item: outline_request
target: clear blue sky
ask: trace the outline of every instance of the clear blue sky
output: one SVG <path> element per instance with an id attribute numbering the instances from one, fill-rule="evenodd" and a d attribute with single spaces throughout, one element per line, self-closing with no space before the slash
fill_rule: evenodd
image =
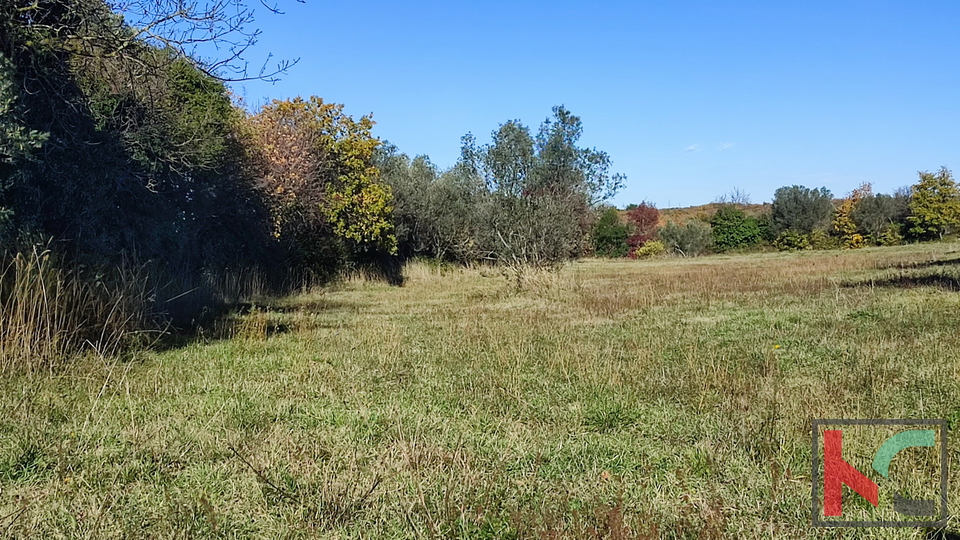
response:
<path id="1" fill-rule="evenodd" d="M 376 133 L 410 155 L 427 154 L 438 166 L 451 166 L 458 157 L 460 136 L 471 131 L 483 142 L 504 120 L 519 119 L 534 129 L 560 103 L 583 119 L 584 144 L 608 152 L 616 170 L 627 175 L 627 187 L 613 200 L 619 206 L 648 199 L 661 207 L 707 203 L 736 186 L 750 193 L 754 202 L 769 200 L 779 185 L 827 186 L 839 197 L 866 180 L 883 193 L 914 182 L 917 171 L 960 166 L 960 1 L 768 1 L 512 2 L 396 2 L 336 2 L 309 0 L 303 5 L 286 0 L 284 15 L 271 15 L 261 8 L 257 22 L 263 33 L 254 53 L 301 60 L 278 84 L 248 82 L 234 86 L 249 102 L 313 95 L 344 104 L 351 115 L 374 114 Z"/>

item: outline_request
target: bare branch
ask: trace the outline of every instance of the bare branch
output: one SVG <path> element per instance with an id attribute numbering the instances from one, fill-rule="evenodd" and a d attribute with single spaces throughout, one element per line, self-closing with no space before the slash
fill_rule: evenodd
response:
<path id="1" fill-rule="evenodd" d="M 266 66 L 272 57 L 268 56 L 262 67 L 254 75 L 249 72 L 248 56 L 261 34 L 260 30 L 254 27 L 255 13 L 245 0 L 109 0 L 105 3 L 95 0 L 58 0 L 50 4 L 35 0 L 30 4 L 13 8 L 17 14 L 15 23 L 26 29 L 48 33 L 63 40 L 64 45 L 84 54 L 108 57 L 133 56 L 136 44 L 146 44 L 172 53 L 174 57 L 184 58 L 209 75 L 225 82 L 258 79 L 271 81 L 297 63 L 297 59 L 281 61 L 273 71 Z M 269 14 L 280 14 L 279 5 L 267 5 L 264 0 L 259 0 Z"/>

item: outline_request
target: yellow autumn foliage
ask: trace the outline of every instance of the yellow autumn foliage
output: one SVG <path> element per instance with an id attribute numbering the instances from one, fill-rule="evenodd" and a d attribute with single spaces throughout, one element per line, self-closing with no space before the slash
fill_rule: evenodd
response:
<path id="1" fill-rule="evenodd" d="M 279 239 L 305 231 L 319 230 L 325 222 L 336 236 L 357 244 L 374 247 L 392 253 L 397 250 L 392 220 L 392 192 L 380 179 L 380 172 L 373 164 L 373 155 L 381 142 L 371 133 L 374 122 L 369 115 L 356 120 L 343 112 L 344 105 L 324 102 L 322 98 L 314 96 L 308 99 L 275 100 L 247 119 L 247 134 L 252 140 L 250 162 L 270 199 L 271 211 L 274 216 L 275 236 Z"/>

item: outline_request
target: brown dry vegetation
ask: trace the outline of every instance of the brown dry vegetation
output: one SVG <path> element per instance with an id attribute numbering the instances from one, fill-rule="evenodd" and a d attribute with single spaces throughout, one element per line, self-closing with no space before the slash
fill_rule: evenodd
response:
<path id="1" fill-rule="evenodd" d="M 0 376 L 15 373 L 44 371 L 49 373 L 59 368 L 79 351 L 90 350 L 102 356 L 113 356 L 147 329 L 147 288 L 143 277 L 134 273 L 118 276 L 103 276 L 97 279 L 84 279 L 77 270 L 63 270 L 57 266 L 50 251 L 36 250 L 19 254 L 6 261 L 0 260 Z"/>
<path id="2" fill-rule="evenodd" d="M 660 209 L 660 226 L 665 225 L 669 220 L 678 223 L 684 223 L 690 220 L 699 220 L 707 222 L 711 219 L 718 209 L 724 206 L 729 206 L 729 203 L 710 203 L 702 205 L 678 208 L 670 208 Z M 763 203 L 761 204 L 735 204 L 732 205 L 742 210 L 747 216 L 754 217 L 758 217 L 763 214 L 770 212 L 771 207 L 770 203 Z"/>

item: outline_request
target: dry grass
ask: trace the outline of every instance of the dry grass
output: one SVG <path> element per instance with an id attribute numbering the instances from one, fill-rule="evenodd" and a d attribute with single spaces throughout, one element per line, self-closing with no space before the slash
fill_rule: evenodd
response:
<path id="1" fill-rule="evenodd" d="M 875 281 L 891 274 L 869 274 L 873 271 L 886 270 L 895 273 L 928 266 L 960 252 L 929 246 L 915 246 L 910 249 L 897 250 L 874 248 L 852 251 L 753 254 L 686 259 L 663 258 L 648 262 L 592 260 L 580 262 L 563 274 L 547 278 L 547 287 L 533 287 L 542 290 L 554 290 L 561 296 L 570 293 L 589 313 L 613 315 L 630 310 L 646 308 L 681 299 L 698 302 L 705 306 L 746 295 L 797 295 L 818 294 L 828 290 L 839 290 L 844 284 L 858 276 L 872 275 Z"/>
<path id="2" fill-rule="evenodd" d="M 0 380 L 0 532 L 15 537 L 140 538 L 923 538 L 923 530 L 817 530 L 809 528 L 810 419 L 833 417 L 938 417 L 960 422 L 960 295 L 923 277 L 951 271 L 960 251 L 955 243 L 852 252 L 775 254 L 624 262 L 584 261 L 556 273 L 538 274 L 520 291 L 495 270 L 410 266 L 402 289 L 364 280 L 277 301 L 234 315 L 232 339 L 208 339 L 122 363 L 75 366 L 54 377 L 10 377 Z M 851 460 L 870 454 L 850 444 Z M 953 466 L 951 486 L 960 479 Z"/>
<path id="3" fill-rule="evenodd" d="M 114 355 L 147 325 L 147 292 L 139 275 L 124 275 L 109 284 L 100 279 L 81 278 L 78 271 L 64 271 L 53 262 L 50 251 L 35 250 L 29 253 L 20 253 L 4 264 L 0 264 L 0 375 L 19 372 L 54 371 L 82 351 L 89 350 L 103 356 Z"/>
<path id="4" fill-rule="evenodd" d="M 709 204 L 688 207 L 676 208 L 668 208 L 660 209 L 660 226 L 665 225 L 669 221 L 682 224 L 690 220 L 696 220 L 709 221 L 719 208 L 729 205 L 726 203 L 707 203 Z M 747 216 L 758 217 L 765 213 L 769 213 L 771 208 L 770 202 L 760 204 L 735 204 L 736 207 L 744 211 Z"/>

